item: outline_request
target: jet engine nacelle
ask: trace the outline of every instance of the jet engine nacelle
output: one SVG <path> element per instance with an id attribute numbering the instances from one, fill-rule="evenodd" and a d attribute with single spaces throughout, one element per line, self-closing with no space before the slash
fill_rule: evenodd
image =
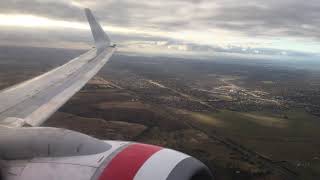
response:
<path id="1" fill-rule="evenodd" d="M 194 158 L 182 153 L 173 150 L 151 145 L 131 142 L 113 141 L 102 141 L 83 134 L 68 130 L 52 128 L 25 128 L 19 129 L 5 128 L 0 130 L 0 148 L 1 168 L 2 179 L 7 180 L 68 180 L 72 179 L 77 180 L 212 180 L 212 175 L 208 168 L 202 163 Z"/>

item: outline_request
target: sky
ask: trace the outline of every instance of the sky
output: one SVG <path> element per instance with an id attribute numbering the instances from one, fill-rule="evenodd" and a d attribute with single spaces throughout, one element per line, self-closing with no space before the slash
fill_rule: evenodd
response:
<path id="1" fill-rule="evenodd" d="M 20 45 L 62 48 L 89 49 L 92 45 L 92 38 L 84 15 L 83 8 L 87 7 L 91 9 L 112 39 L 119 47 L 119 51 L 125 53 L 170 55 L 177 56 L 183 55 L 187 56 L 210 57 L 218 54 L 225 55 L 247 57 L 257 56 L 262 57 L 279 57 L 318 58 L 320 50 L 320 32 L 317 28 L 320 24 L 320 3 L 316 0 L 303 1 L 299 0 L 197 0 L 161 0 L 155 1 L 147 0 L 23 0 L 1 0 L 0 5 L 0 45 Z"/>

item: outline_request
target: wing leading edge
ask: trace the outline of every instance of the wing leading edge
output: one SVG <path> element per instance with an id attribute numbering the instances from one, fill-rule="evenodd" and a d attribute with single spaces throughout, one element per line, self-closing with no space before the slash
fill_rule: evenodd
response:
<path id="1" fill-rule="evenodd" d="M 63 65 L 52 70 L 44 74 L 4 90 L 0 92 L 0 126 L 14 127 L 31 126 L 37 126 L 41 124 L 45 121 L 64 104 L 90 80 L 104 65 L 112 55 L 116 48 L 110 45 L 110 40 L 94 17 L 89 9 L 84 9 L 95 41 L 96 47 Z"/>

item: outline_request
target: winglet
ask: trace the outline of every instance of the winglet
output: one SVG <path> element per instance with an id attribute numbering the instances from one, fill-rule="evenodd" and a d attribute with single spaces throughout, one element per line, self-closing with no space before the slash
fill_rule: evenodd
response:
<path id="1" fill-rule="evenodd" d="M 110 39 L 106 33 L 103 30 L 100 24 L 97 22 L 90 9 L 86 8 L 85 11 L 85 13 L 87 17 L 88 21 L 90 25 L 91 29 L 94 39 L 96 46 L 96 47 L 98 50 L 99 51 L 103 50 L 109 46 L 110 46 Z"/>

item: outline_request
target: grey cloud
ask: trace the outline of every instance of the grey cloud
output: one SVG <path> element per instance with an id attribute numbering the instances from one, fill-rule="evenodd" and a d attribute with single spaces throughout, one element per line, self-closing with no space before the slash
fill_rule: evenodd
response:
<path id="1" fill-rule="evenodd" d="M 63 1 L 58 1 L 60 0 L 55 1 L 37 0 L 27 0 L 29 1 L 21 0 L 8 0 L 4 1 L 0 1 L 0 7 L 1 13 L 8 14 L 31 14 L 43 16 L 48 17 L 52 17 L 61 19 L 61 18 L 69 20 L 72 19 L 77 19 L 79 16 L 79 14 L 83 14 L 81 9 Z"/>
<path id="2" fill-rule="evenodd" d="M 163 32 L 170 31 L 175 31 L 191 29 L 200 29 L 203 31 L 216 28 L 238 32 L 250 37 L 262 36 L 266 38 L 273 37 L 289 36 L 319 40 L 320 31 L 316 28 L 320 26 L 320 3 L 316 0 L 300 1 L 302 0 L 270 0 L 266 1 L 258 0 L 166 0 L 159 1 L 141 0 L 99 0 L 95 1 L 85 0 L 73 0 L 74 2 L 86 4 L 93 9 L 104 25 L 115 25 L 125 27 L 154 28 Z M 7 0 L 5 1 L 0 1 L 0 9 L 1 13 L 21 13 L 32 14 L 51 18 L 78 21 L 84 21 L 85 19 L 81 8 L 73 5 L 70 0 Z M 159 40 L 174 41 L 166 38 L 131 35 L 127 35 L 111 34 L 116 41 L 124 42 L 126 40 Z M 231 48 L 227 50 L 205 46 L 197 46 L 189 44 L 189 48 L 194 50 L 205 49 L 209 49 L 219 51 L 229 51 L 245 53 L 241 47 L 237 48 Z M 83 40 L 88 41 L 88 36 L 84 36 L 76 33 L 77 37 L 72 38 L 63 36 L 59 33 L 47 38 L 56 39 L 68 38 L 72 41 L 79 41 Z M 265 48 L 263 52 L 268 52 Z"/>
<path id="3" fill-rule="evenodd" d="M 217 14 L 210 18 L 214 19 L 216 20 L 209 23 L 220 27 L 243 32 L 249 35 L 256 35 L 279 36 L 281 35 L 296 36 L 318 38 L 320 34 L 315 32 L 315 28 L 319 27 L 320 23 L 319 19 L 320 15 L 320 3 L 316 0 L 304 1 L 299 0 L 263 1 L 252 0 L 248 2 L 256 2 L 255 5 L 242 5 L 238 6 L 232 5 L 226 5 L 222 3 Z M 204 19 L 205 22 L 209 22 L 208 19 Z M 306 28 L 307 25 L 310 28 Z"/>
<path id="4" fill-rule="evenodd" d="M 188 28 L 211 28 L 218 27 L 229 30 L 236 31 L 240 31 L 252 35 L 276 35 L 315 36 L 320 35 L 312 28 L 319 27 L 320 23 L 320 4 L 315 0 L 308 0 L 308 2 L 299 0 L 283 0 L 279 1 L 271 0 L 267 1 L 255 0 L 244 1 L 240 0 L 165 0 L 159 2 L 153 2 L 145 0 L 136 1 L 130 0 L 98 0 L 90 3 L 95 4 L 94 8 L 98 16 L 106 23 L 117 25 L 127 26 L 161 28 L 165 30 L 176 30 Z M 83 17 L 81 8 L 71 5 L 70 1 L 56 0 L 58 1 L 46 0 L 41 1 L 37 0 L 9 0 L 0 2 L 0 9 L 2 13 L 27 13 L 62 19 L 73 20 L 83 20 Z M 171 20 L 156 21 L 159 16 Z M 74 0 L 75 2 L 84 3 L 89 2 L 85 0 Z M 275 30 L 282 30 L 278 34 L 274 34 Z M 303 26 L 311 27 L 309 29 Z"/>
<path id="5" fill-rule="evenodd" d="M 316 0 L 300 1 L 302 0 L 271 0 L 267 1 L 255 0 L 249 0 L 245 1 L 239 0 L 164 0 L 160 2 L 155 2 L 144 0 L 137 1 L 131 0 L 99 0 L 95 1 L 81 0 L 74 0 L 74 2 L 88 4 L 92 6 L 104 24 L 120 25 L 128 27 L 153 28 L 159 28 L 163 30 L 176 30 L 196 28 L 221 28 L 234 31 L 238 31 L 252 36 L 259 35 L 274 36 L 287 35 L 318 38 L 320 34 L 316 31 L 320 24 L 320 3 Z M 63 0 L 27 0 L 8 0 L 0 2 L 0 9 L 2 13 L 24 13 L 33 14 L 61 19 L 84 21 L 81 8 L 72 5 L 71 1 Z M 163 20 L 159 20 L 160 16 Z"/>

